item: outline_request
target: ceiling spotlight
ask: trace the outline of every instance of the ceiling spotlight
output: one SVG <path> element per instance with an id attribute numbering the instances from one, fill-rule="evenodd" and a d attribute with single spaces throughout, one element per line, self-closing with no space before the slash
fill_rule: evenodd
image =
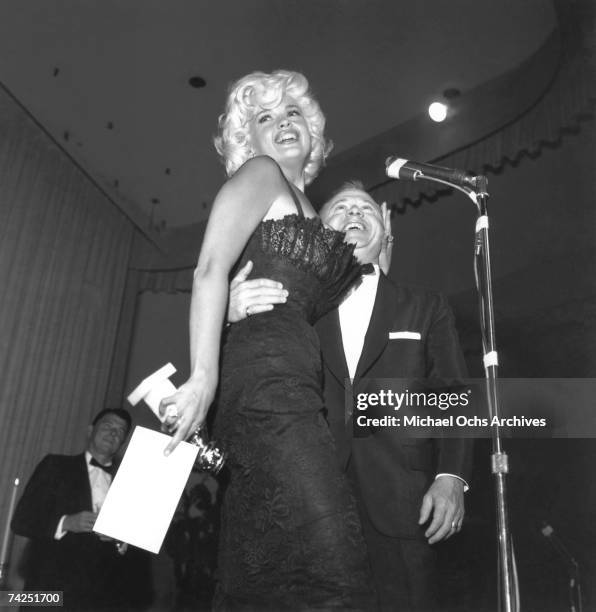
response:
<path id="1" fill-rule="evenodd" d="M 428 109 L 428 113 L 431 119 L 436 122 L 441 122 L 445 120 L 447 116 L 448 108 L 446 104 L 439 102 L 434 102 L 429 105 Z"/>
<path id="2" fill-rule="evenodd" d="M 206 81 L 201 77 L 197 75 L 190 78 L 189 78 L 188 82 L 191 87 L 196 88 L 201 88 L 205 87 L 206 83 Z"/>

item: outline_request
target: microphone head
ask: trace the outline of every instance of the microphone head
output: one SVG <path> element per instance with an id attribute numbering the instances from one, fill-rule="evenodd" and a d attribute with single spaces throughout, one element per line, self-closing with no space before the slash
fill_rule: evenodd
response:
<path id="1" fill-rule="evenodd" d="M 394 157 L 390 157 L 386 159 L 386 174 L 391 178 L 397 179 L 410 178 L 415 178 L 409 175 L 407 177 L 404 172 L 404 167 L 408 162 L 408 160 L 402 158 Z"/>
<path id="2" fill-rule="evenodd" d="M 548 524 L 544 523 L 542 529 L 541 527 L 541 532 L 543 536 L 547 537 L 547 538 L 552 536 L 554 532 L 554 530 L 552 526 Z"/>

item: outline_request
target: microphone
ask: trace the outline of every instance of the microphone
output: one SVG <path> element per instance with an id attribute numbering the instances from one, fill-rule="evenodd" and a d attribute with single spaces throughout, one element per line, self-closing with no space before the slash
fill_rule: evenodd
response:
<path id="1" fill-rule="evenodd" d="M 393 156 L 386 159 L 386 173 L 390 178 L 407 180 L 430 179 L 434 179 L 461 186 L 476 187 L 476 177 L 470 175 L 463 170 L 453 169 L 408 160 Z"/>
<path id="2" fill-rule="evenodd" d="M 574 572 L 578 572 L 579 566 L 577 562 L 566 547 L 560 537 L 556 533 L 553 527 L 545 521 L 541 529 L 542 535 L 549 541 L 555 550 L 563 560 Z"/>

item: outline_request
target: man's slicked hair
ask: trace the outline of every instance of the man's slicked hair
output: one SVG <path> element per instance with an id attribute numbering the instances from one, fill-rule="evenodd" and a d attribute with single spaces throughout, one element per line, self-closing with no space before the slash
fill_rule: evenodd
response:
<path id="1" fill-rule="evenodd" d="M 126 422 L 127 426 L 127 435 L 130 430 L 132 425 L 132 421 L 130 413 L 126 410 L 122 408 L 105 408 L 98 413 L 92 421 L 92 425 L 95 426 L 99 421 L 102 418 L 108 414 L 114 414 Z"/>

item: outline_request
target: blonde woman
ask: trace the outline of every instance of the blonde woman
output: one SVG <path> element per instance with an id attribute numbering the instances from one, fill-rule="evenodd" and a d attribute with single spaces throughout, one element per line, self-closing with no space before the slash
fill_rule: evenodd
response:
<path id="1" fill-rule="evenodd" d="M 257 72 L 240 79 L 231 88 L 215 142 L 229 177 L 214 201 L 195 274 L 190 318 L 191 376 L 176 394 L 163 401 L 162 410 L 173 404 L 177 415 L 171 449 L 204 422 L 219 383 L 215 435 L 227 447 L 230 482 L 225 495 L 219 558 L 219 580 L 215 603 L 216 609 L 356 609 L 368 605 L 368 563 L 357 512 L 347 484 L 338 466 L 331 436 L 324 418 L 319 340 L 312 326 L 316 319 L 335 306 L 363 273 L 342 233 L 324 227 L 304 193 L 304 187 L 316 176 L 330 147 L 324 136 L 324 117 L 302 74 L 282 70 L 268 74 Z M 252 315 L 232 327 L 220 356 L 221 333 L 227 306 L 229 273 L 237 262 L 241 265 L 251 259 L 255 275 L 275 279 L 290 291 L 286 303 L 269 312 Z"/>

